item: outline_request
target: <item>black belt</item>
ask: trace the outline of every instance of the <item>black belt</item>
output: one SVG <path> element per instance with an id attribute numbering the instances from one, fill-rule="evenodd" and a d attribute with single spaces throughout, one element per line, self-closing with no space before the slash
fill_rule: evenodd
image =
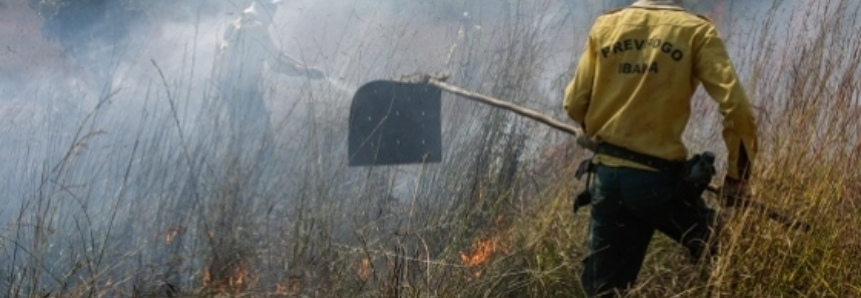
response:
<path id="1" fill-rule="evenodd" d="M 632 151 L 625 148 L 604 142 L 598 145 L 595 153 L 598 154 L 606 155 L 622 159 L 651 167 L 663 172 L 676 172 L 680 170 L 685 162 L 679 161 L 671 161 L 656 157 Z"/>

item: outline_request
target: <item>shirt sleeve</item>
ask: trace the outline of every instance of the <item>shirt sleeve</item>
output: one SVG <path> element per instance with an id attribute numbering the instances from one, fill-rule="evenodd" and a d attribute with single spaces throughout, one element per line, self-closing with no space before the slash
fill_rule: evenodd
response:
<path id="1" fill-rule="evenodd" d="M 591 100 L 596 61 L 597 57 L 592 38 L 590 36 L 577 66 L 573 79 L 567 86 L 565 90 L 565 96 L 563 106 L 570 118 L 581 125 L 585 125 L 585 119 L 587 110 Z"/>
<path id="2" fill-rule="evenodd" d="M 723 116 L 723 136 L 728 152 L 728 177 L 736 179 L 748 179 L 754 161 L 757 153 L 757 127 L 750 102 L 742 87 L 722 39 L 714 27 L 710 26 L 705 32 L 696 57 L 695 72 L 708 94 L 718 103 L 720 112 Z"/>

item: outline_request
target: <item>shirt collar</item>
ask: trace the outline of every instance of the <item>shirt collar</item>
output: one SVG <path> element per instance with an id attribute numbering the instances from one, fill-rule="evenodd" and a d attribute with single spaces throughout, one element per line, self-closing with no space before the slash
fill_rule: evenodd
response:
<path id="1" fill-rule="evenodd" d="M 679 10 L 683 11 L 686 10 L 682 6 L 680 0 L 639 0 L 630 6 L 632 7 L 641 8 L 656 9 L 675 10 Z"/>

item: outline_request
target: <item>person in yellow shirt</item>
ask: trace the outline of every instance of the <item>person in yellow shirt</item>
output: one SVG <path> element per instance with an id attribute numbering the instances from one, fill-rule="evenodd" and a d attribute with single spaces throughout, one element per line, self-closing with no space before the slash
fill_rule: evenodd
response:
<path id="1" fill-rule="evenodd" d="M 717 103 L 723 118 L 723 135 L 728 153 L 728 170 L 724 182 L 724 193 L 740 194 L 746 191 L 746 185 L 757 150 L 757 129 L 751 105 L 740 83 L 724 44 L 714 24 L 706 18 L 687 12 L 678 0 L 640 0 L 627 7 L 611 11 L 597 18 L 591 30 L 573 79 L 565 90 L 564 107 L 571 119 L 581 124 L 588 138 L 598 145 L 594 159 L 594 182 L 590 186 L 592 208 L 588 243 L 590 252 L 585 260 L 581 281 L 589 297 L 612 297 L 629 289 L 634 283 L 641 268 L 645 253 L 655 231 L 659 231 L 685 246 L 695 260 L 701 260 L 713 252 L 709 243 L 714 234 L 715 212 L 698 196 L 685 195 L 677 188 L 689 153 L 682 140 L 682 134 L 689 120 L 691 100 L 700 83 Z"/>

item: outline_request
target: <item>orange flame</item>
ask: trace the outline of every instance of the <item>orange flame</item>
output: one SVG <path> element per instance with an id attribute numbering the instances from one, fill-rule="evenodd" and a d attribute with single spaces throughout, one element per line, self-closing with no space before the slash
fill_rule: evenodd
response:
<path id="1" fill-rule="evenodd" d="M 373 269 L 371 265 L 371 261 L 368 257 L 364 257 L 361 261 L 358 267 L 357 274 L 362 281 L 366 281 L 370 278 Z"/>
<path id="2" fill-rule="evenodd" d="M 228 283 L 229 288 L 234 289 L 243 289 L 246 285 L 246 280 L 248 273 L 245 269 L 245 266 L 238 266 L 235 271 L 233 275 L 229 278 Z"/>
<path id="3" fill-rule="evenodd" d="M 211 278 L 210 270 L 204 270 L 202 280 L 204 285 L 207 286 L 211 285 L 212 281 L 212 276 Z"/>
<path id="4" fill-rule="evenodd" d="M 276 285 L 276 292 L 280 294 L 297 295 L 301 293 L 303 289 L 303 279 L 301 276 L 297 276 L 288 276 L 285 282 L 280 283 Z"/>
<path id="5" fill-rule="evenodd" d="M 171 244 L 179 235 L 185 232 L 185 227 L 181 226 L 177 226 L 171 228 L 166 231 L 165 236 L 165 241 L 167 244 Z"/>
<path id="6" fill-rule="evenodd" d="M 474 243 L 472 253 L 467 253 L 461 252 L 460 255 L 461 262 L 465 265 L 469 267 L 473 267 L 478 266 L 484 264 L 490 260 L 497 248 L 496 240 L 495 242 L 494 239 L 488 239 L 484 240 L 480 240 Z"/>
<path id="7" fill-rule="evenodd" d="M 205 286 L 213 286 L 218 292 L 238 294 L 254 284 L 256 279 L 246 268 L 244 262 L 233 269 L 233 273 L 223 280 L 213 280 L 212 274 L 209 269 L 204 271 L 203 282 Z"/>

